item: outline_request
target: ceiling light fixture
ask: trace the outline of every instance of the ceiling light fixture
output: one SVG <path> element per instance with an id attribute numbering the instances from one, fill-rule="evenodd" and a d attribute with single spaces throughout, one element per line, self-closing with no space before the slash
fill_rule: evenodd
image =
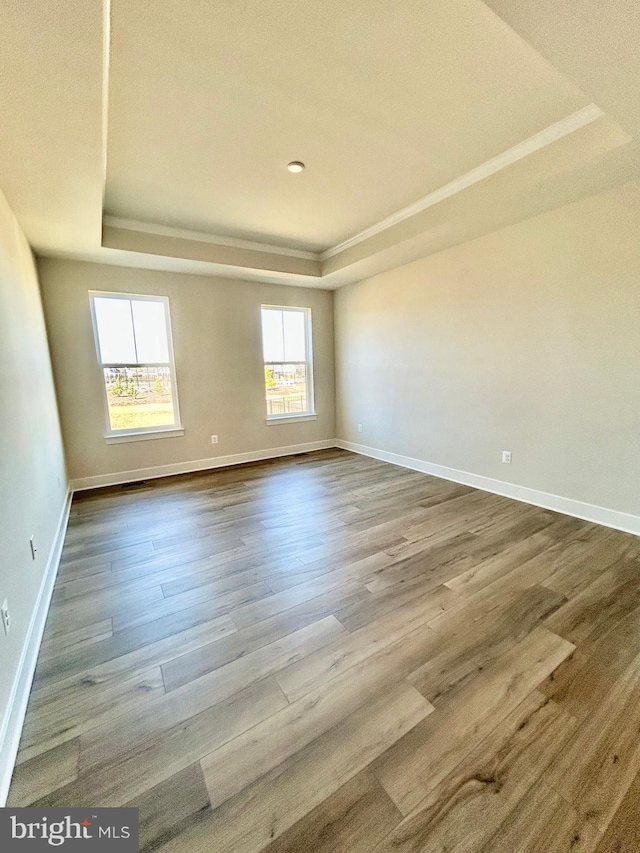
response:
<path id="1" fill-rule="evenodd" d="M 287 169 L 292 173 L 298 173 L 302 172 L 305 168 L 305 164 L 300 161 L 292 161 L 287 165 Z"/>

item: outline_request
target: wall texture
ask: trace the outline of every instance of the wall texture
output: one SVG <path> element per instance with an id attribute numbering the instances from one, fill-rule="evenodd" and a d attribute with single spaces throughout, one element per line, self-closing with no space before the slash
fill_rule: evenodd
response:
<path id="1" fill-rule="evenodd" d="M 9 718 L 9 707 L 39 592 L 65 501 L 67 485 L 59 422 L 36 271 L 29 246 L 14 216 L 0 192 L 0 563 L 0 604 L 7 598 L 12 619 L 9 636 L 0 628 L 0 805 L 5 775 L 13 756 L 7 756 L 7 742 L 3 737 Z M 32 560 L 29 542 L 31 536 L 35 537 L 36 559 Z"/>
<path id="2" fill-rule="evenodd" d="M 78 479 L 325 440 L 335 438 L 333 326 L 333 293 L 326 291 L 51 259 L 38 262 L 70 477 Z M 179 399 L 184 436 L 107 445 L 100 372 L 97 366 L 88 295 L 90 290 L 169 296 Z M 264 303 L 312 308 L 316 410 L 317 421 L 272 425 L 266 424 L 259 307 Z M 219 436 L 218 446 L 210 444 L 211 433 Z"/>
<path id="3" fill-rule="evenodd" d="M 335 296 L 338 438 L 348 441 L 640 516 L 640 182 L 634 182 L 554 211 L 338 291 Z M 501 450 L 512 450 L 512 465 L 501 463 Z"/>

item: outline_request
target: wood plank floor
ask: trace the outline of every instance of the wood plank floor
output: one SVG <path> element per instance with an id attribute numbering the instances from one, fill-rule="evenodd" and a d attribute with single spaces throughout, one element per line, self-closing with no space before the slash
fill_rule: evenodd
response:
<path id="1" fill-rule="evenodd" d="M 639 538 L 335 449 L 279 460 L 89 493 L 75 499 L 9 798 L 12 806 L 134 806 L 140 809 L 142 849 L 176 853 L 418 853 L 505 853 L 581 851 L 636 853 L 640 848 L 640 542 Z"/>

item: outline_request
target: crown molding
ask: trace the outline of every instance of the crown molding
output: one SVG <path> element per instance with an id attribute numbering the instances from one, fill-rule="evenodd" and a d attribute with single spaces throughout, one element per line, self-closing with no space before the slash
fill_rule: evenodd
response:
<path id="1" fill-rule="evenodd" d="M 374 224 L 344 241 L 319 253 L 248 240 L 162 225 L 108 215 L 103 215 L 103 226 L 144 233 L 188 240 L 232 248 L 236 248 L 313 261 L 321 263 L 366 240 L 385 231 L 495 174 L 515 163 L 603 117 L 605 114 L 596 104 L 592 103 L 551 125 L 425 196 L 419 200 Z"/>
<path id="2" fill-rule="evenodd" d="M 106 195 L 107 164 L 108 156 L 108 127 L 109 105 L 109 86 L 110 78 L 109 74 L 111 50 L 111 0 L 103 0 L 102 13 L 102 72 L 101 105 L 101 184 L 101 211 L 104 211 Z"/>
<path id="3" fill-rule="evenodd" d="M 245 240 L 227 236 L 217 235 L 206 232 L 196 231 L 151 223 L 108 215 L 103 215 L 103 226 L 169 237 L 173 237 L 234 248 L 245 249 L 296 258 L 319 261 L 320 257 L 318 253 L 271 244 Z"/>
<path id="4" fill-rule="evenodd" d="M 572 133 L 604 116 L 604 112 L 596 105 L 592 103 L 542 130 L 520 143 L 505 151 L 392 215 L 378 222 L 339 244 L 326 250 L 319 255 L 320 260 L 324 261 L 396 225 L 454 195 Z"/>

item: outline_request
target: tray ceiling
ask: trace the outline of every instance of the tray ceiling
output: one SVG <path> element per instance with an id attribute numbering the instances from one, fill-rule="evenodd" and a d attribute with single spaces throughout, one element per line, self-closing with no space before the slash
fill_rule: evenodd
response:
<path id="1" fill-rule="evenodd" d="M 8 166 L 0 183 L 37 252 L 115 263 L 333 287 L 473 237 L 639 174 L 640 159 L 634 138 L 640 83 L 631 73 L 622 97 L 612 81 L 614 41 L 600 15 L 597 31 L 585 17 L 585 55 L 580 61 L 580 26 L 558 39 L 550 1 L 526 7 L 503 0 L 454 0 L 392 4 L 378 0 L 317 3 L 287 0 L 201 3 L 194 0 L 111 0 L 111 7 L 96 0 L 70 0 L 61 6 L 38 0 L 7 0 L 0 11 L 3 77 L 11 83 L 0 94 L 0 155 Z M 308 168 L 296 176 L 285 169 L 290 160 L 303 160 Z"/>

